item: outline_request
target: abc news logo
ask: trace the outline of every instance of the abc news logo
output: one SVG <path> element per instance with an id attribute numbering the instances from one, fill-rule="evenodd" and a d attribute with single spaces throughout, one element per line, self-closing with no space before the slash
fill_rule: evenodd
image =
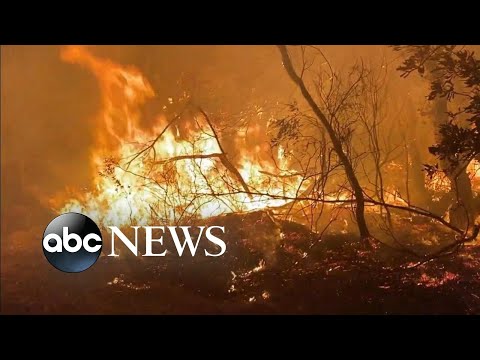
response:
<path id="1" fill-rule="evenodd" d="M 75 213 L 67 213 L 59 216 L 52 220 L 45 230 L 42 243 L 45 256 L 50 263 L 56 268 L 65 272 L 81 272 L 92 266 L 98 259 L 102 250 L 102 235 L 97 225 L 89 218 L 83 214 Z"/>
<path id="2" fill-rule="evenodd" d="M 75 213 L 65 213 L 52 220 L 44 232 L 42 243 L 45 256 L 49 263 L 61 271 L 72 273 L 81 272 L 91 267 L 98 259 L 102 251 L 103 244 L 100 230 L 93 220 L 83 214 Z M 224 227 L 218 226 L 198 226 L 199 233 L 194 243 L 190 230 L 191 226 L 142 226 L 145 230 L 145 253 L 141 256 L 166 256 L 167 250 L 160 252 L 154 252 L 153 243 L 163 244 L 163 236 L 154 237 L 154 230 L 165 232 L 167 228 L 177 252 L 180 257 L 184 254 L 187 246 L 192 256 L 198 254 L 197 250 L 203 233 L 209 242 L 215 245 L 219 250 L 216 254 L 204 249 L 204 255 L 215 257 L 223 255 L 226 250 L 225 242 L 212 234 L 212 229 L 219 229 L 224 233 Z M 120 256 L 115 251 L 115 239 L 119 239 L 134 255 L 138 257 L 138 231 L 141 226 L 132 226 L 135 232 L 134 241 L 132 241 L 115 226 L 108 226 L 112 233 L 111 252 L 108 256 Z M 177 228 L 182 230 L 177 234 Z"/>

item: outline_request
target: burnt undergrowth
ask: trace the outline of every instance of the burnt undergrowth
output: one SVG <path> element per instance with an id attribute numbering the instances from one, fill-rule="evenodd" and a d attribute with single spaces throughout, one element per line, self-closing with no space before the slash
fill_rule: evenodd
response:
<path id="1" fill-rule="evenodd" d="M 267 314 L 271 313 L 292 314 L 467 314 L 480 313 L 480 275 L 477 270 L 480 264 L 480 249 L 475 246 L 463 246 L 456 253 L 438 258 L 417 266 L 419 259 L 390 245 L 378 243 L 371 251 L 361 248 L 354 234 L 334 229 L 320 238 L 305 227 L 296 223 L 276 220 L 265 211 L 246 214 L 232 214 L 207 220 L 207 224 L 225 226 L 226 253 L 220 257 L 191 256 L 188 252 L 180 258 L 171 251 L 165 257 L 149 258 L 124 254 L 117 258 L 102 255 L 95 266 L 81 274 L 64 274 L 48 265 L 40 251 L 32 250 L 18 254 L 19 249 L 2 248 L 2 313 L 53 313 L 170 314 L 236 314 L 240 313 Z M 432 236 L 439 231 L 432 223 L 405 223 L 402 239 L 419 252 L 425 252 L 443 244 L 450 237 Z"/>

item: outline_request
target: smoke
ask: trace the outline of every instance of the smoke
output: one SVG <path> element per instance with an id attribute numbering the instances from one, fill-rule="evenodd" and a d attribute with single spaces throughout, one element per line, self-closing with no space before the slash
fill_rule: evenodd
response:
<path id="1" fill-rule="evenodd" d="M 35 218 L 51 217 L 46 199 L 68 187 L 85 187 L 91 184 L 90 151 L 95 139 L 92 123 L 100 107 L 100 95 L 97 81 L 88 70 L 62 61 L 60 57 L 61 48 L 57 46 L 3 46 L 1 55 L 2 131 L 2 222 L 13 228 L 26 228 L 36 222 Z M 277 50 L 274 46 L 92 46 L 88 48 L 95 54 L 121 64 L 131 64 L 138 68 L 152 84 L 157 96 L 146 104 L 144 126 L 149 126 L 153 117 L 170 98 L 176 98 L 188 88 L 197 103 L 213 113 L 224 113 L 241 118 L 243 111 L 250 106 L 269 111 L 266 107 L 275 104 L 286 104 L 300 97 L 284 72 Z M 385 57 L 393 58 L 391 53 L 385 46 L 322 46 L 325 55 L 338 71 L 363 57 L 379 63 Z M 398 98 L 404 95 L 409 85 L 413 90 L 415 82 L 397 80 L 391 90 L 391 97 Z"/>

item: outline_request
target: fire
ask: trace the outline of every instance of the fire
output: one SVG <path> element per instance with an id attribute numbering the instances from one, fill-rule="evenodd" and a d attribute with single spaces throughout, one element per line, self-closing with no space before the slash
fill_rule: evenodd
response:
<path id="1" fill-rule="evenodd" d="M 467 168 L 467 172 L 471 180 L 472 184 L 472 189 L 475 191 L 480 193 L 480 161 L 476 160 L 472 160 L 468 166 Z"/>
<path id="2" fill-rule="evenodd" d="M 102 98 L 101 109 L 94 123 L 95 144 L 91 152 L 91 163 L 95 174 L 91 190 L 77 193 L 68 199 L 62 199 L 62 205 L 54 208 L 60 212 L 74 211 L 84 213 L 104 226 L 114 224 L 118 226 L 133 224 L 145 225 L 152 220 L 176 222 L 193 218 L 205 218 L 230 212 L 247 211 L 283 205 L 289 201 L 281 197 L 294 197 L 299 188 L 307 186 L 297 177 L 282 177 L 282 171 L 288 168 L 288 158 L 283 149 L 279 147 L 275 167 L 272 162 L 256 160 L 247 149 L 240 149 L 239 159 L 233 168 L 229 158 L 223 153 L 214 129 L 204 114 L 193 115 L 187 139 L 180 138 L 177 126 L 163 116 L 158 116 L 153 127 L 144 130 L 141 125 L 141 106 L 156 94 L 147 79 L 134 67 L 125 67 L 95 56 L 83 47 L 65 47 L 60 56 L 65 61 L 85 67 L 94 74 L 98 82 Z"/>
<path id="3" fill-rule="evenodd" d="M 71 211 L 84 213 L 100 224 L 121 226 L 130 224 L 147 225 L 153 220 L 177 223 L 196 218 L 205 218 L 232 212 L 246 212 L 285 205 L 309 187 L 309 182 L 289 171 L 290 163 L 289 153 L 279 145 L 274 159 L 265 160 L 265 149 L 260 145 L 247 145 L 245 132 L 240 129 L 235 137 L 236 154 L 225 154 L 220 143 L 214 126 L 203 112 L 197 111 L 181 121 L 188 134 L 181 137 L 178 123 L 160 114 L 155 120 L 153 126 L 142 126 L 142 106 L 155 95 L 154 89 L 138 69 L 131 66 L 122 66 L 107 59 L 96 57 L 84 47 L 70 46 L 62 50 L 61 57 L 64 61 L 86 67 L 97 79 L 101 95 L 101 108 L 93 124 L 95 140 L 91 153 L 92 183 L 88 191 L 69 191 L 51 201 L 54 210 L 61 213 Z M 450 185 L 447 178 L 436 177 L 426 182 L 427 187 L 436 193 L 448 191 Z M 333 195 L 317 194 L 328 201 L 350 206 L 353 194 L 343 191 Z M 479 189 L 479 163 L 474 161 L 467 167 L 475 190 Z M 390 204 L 407 205 L 405 201 L 396 191 L 389 189 L 385 195 L 385 200 Z M 263 130 L 257 122 L 249 131 L 257 137 L 262 136 Z M 173 104 L 177 99 L 167 98 L 168 105 Z M 257 115 L 263 116 L 260 109 Z"/>
<path id="4" fill-rule="evenodd" d="M 445 174 L 441 172 L 437 172 L 430 177 L 425 174 L 425 182 L 426 188 L 432 191 L 436 194 L 443 193 L 447 193 L 451 191 L 451 183 L 449 178 Z M 434 202 L 439 200 L 438 196 L 433 197 Z"/>
<path id="5" fill-rule="evenodd" d="M 444 173 L 438 172 L 433 175 L 432 178 L 425 176 L 425 180 L 427 188 L 435 193 L 448 193 L 451 189 L 451 181 Z M 473 192 L 480 192 L 480 162 L 476 160 L 472 160 L 467 166 L 466 171 L 471 182 Z M 438 201 L 438 196 L 433 199 Z"/>

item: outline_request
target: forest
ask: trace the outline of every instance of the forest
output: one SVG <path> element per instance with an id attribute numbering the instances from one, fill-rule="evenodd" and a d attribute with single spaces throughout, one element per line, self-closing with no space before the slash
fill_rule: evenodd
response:
<path id="1" fill-rule="evenodd" d="M 16 314 L 480 314 L 480 129 L 480 59 L 478 46 L 448 45 L 383 45 L 371 46 L 274 45 L 254 46 L 2 46 L 2 157 L 1 312 Z M 190 256 L 136 257 L 120 246 L 117 257 L 110 257 L 108 226 L 117 226 L 128 234 L 132 225 L 224 226 L 225 253 L 219 257 Z M 48 264 L 42 254 L 41 235 L 51 219 L 67 211 L 88 215 L 104 232 L 104 251 L 93 267 L 79 274 L 62 273 Z M 167 253 L 175 253 L 176 248 L 166 242 Z"/>

